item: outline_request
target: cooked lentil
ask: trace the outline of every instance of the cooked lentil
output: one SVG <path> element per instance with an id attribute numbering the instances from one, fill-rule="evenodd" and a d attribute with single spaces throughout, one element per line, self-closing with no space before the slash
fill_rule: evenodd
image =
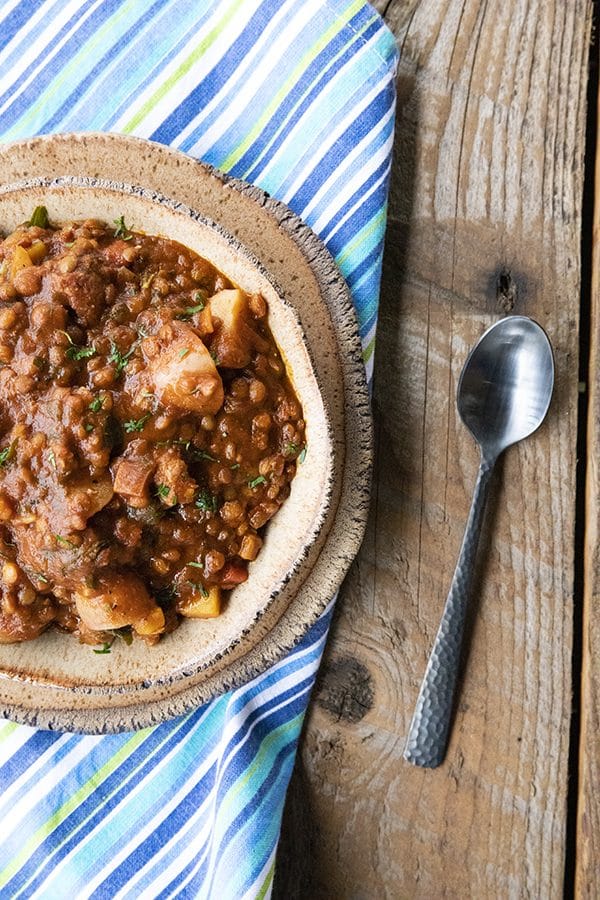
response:
<path id="1" fill-rule="evenodd" d="M 110 644 L 117 635 L 129 640 L 132 633 L 152 643 L 177 626 L 181 616 L 203 617 L 219 615 L 222 592 L 243 582 L 263 543 L 259 533 L 286 499 L 305 440 L 302 412 L 268 325 L 265 299 L 239 290 L 207 260 L 168 238 L 143 234 L 128 227 L 120 215 L 112 226 L 93 220 L 52 225 L 40 210 L 0 243 L 0 643 L 33 639 L 49 626 L 73 633 L 84 643 Z"/>

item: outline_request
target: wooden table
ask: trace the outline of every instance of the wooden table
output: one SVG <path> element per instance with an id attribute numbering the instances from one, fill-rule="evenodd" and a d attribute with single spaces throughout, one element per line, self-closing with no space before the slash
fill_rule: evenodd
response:
<path id="1" fill-rule="evenodd" d="M 288 898 L 547 898 L 600 896 L 600 490 L 597 457 L 600 441 L 599 346 L 600 302 L 598 242 L 592 247 L 593 188 L 597 51 L 590 53 L 593 5 L 590 0 L 379 0 L 378 4 L 401 47 L 396 137 L 374 385 L 377 460 L 370 521 L 364 545 L 343 589 L 318 685 L 314 694 L 287 803 L 274 896 Z M 478 464 L 476 447 L 455 413 L 456 383 L 468 350 L 485 328 L 506 311 L 531 315 L 547 329 L 555 349 L 557 386 L 548 421 L 536 435 L 506 454 L 488 511 L 469 633 L 469 653 L 447 760 L 437 771 L 414 768 L 401 759 L 407 730 L 458 552 Z"/>

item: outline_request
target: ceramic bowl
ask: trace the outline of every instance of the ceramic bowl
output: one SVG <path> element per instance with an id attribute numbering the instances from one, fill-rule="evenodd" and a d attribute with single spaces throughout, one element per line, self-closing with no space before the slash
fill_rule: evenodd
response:
<path id="1" fill-rule="evenodd" d="M 5 176 L 0 191 L 0 228 L 6 233 L 28 218 L 36 205 L 46 205 L 52 222 L 93 217 L 110 222 L 121 215 L 149 233 L 166 235 L 204 256 L 245 291 L 262 293 L 268 302 L 270 326 L 304 410 L 308 453 L 293 482 L 291 495 L 267 528 L 264 549 L 251 567 L 248 581 L 234 590 L 221 616 L 211 620 L 184 620 L 178 629 L 152 648 L 137 640 L 130 646 L 117 641 L 108 655 L 98 655 L 69 635 L 48 631 L 34 641 L 0 646 L 0 710 L 15 720 L 45 727 L 92 732 L 105 732 L 138 728 L 184 712 L 232 686 L 243 683 L 277 660 L 301 638 L 325 607 L 356 550 L 364 522 L 352 528 L 353 540 L 344 542 L 345 565 L 334 565 L 333 578 L 319 577 L 319 568 L 327 561 L 329 544 L 344 513 L 343 498 L 347 459 L 345 397 L 339 395 L 344 379 L 340 342 L 319 291 L 311 309 L 298 309 L 289 293 L 285 268 L 275 277 L 263 261 L 222 225 L 178 199 L 169 198 L 157 189 L 91 175 L 60 174 L 52 179 L 31 172 L 35 177 L 10 182 Z M 305 326 L 308 312 L 312 322 L 329 318 L 328 327 L 315 330 Z M 364 404 L 364 385 L 358 381 L 353 390 Z M 370 459 L 361 460 L 367 479 Z M 369 432 L 368 412 L 361 427 Z M 116 174 L 106 168 L 101 176 Z M 51 141 L 44 146 L 55 153 Z M 362 490 L 369 490 L 364 476 Z"/>

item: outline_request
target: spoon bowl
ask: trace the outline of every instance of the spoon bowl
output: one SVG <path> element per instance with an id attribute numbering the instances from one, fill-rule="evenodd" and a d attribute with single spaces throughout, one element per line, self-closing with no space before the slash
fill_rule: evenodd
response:
<path id="1" fill-rule="evenodd" d="M 480 446 L 485 456 L 498 456 L 503 450 L 533 433 L 544 420 L 551 400 L 554 377 L 554 365 L 551 345 L 543 329 L 529 317 L 511 316 L 497 322 L 484 333 L 467 358 L 459 382 L 457 394 L 457 407 L 462 420 Z"/>
<path id="2" fill-rule="evenodd" d="M 481 460 L 470 512 L 459 557 L 434 645 L 430 655 L 413 716 L 404 753 L 405 760 L 417 765 L 432 768 L 440 765 L 445 756 L 460 658 L 466 612 L 480 531 L 491 474 L 499 455 L 509 446 L 531 435 L 542 423 L 549 407 L 554 383 L 554 365 L 551 345 L 543 329 L 531 319 L 521 316 L 511 316 L 497 322 L 484 333 L 467 358 L 458 386 L 457 407 L 462 420 L 480 446 Z"/>

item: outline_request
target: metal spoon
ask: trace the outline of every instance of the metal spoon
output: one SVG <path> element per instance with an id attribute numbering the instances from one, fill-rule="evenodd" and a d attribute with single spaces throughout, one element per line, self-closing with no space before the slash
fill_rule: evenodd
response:
<path id="1" fill-rule="evenodd" d="M 434 645 L 428 663 L 415 708 L 403 757 L 415 765 L 432 768 L 440 765 L 445 756 L 461 649 L 468 597 L 490 477 L 499 455 L 509 446 L 531 435 L 542 423 L 549 407 L 554 381 L 554 365 L 551 345 L 543 329 L 531 319 L 521 316 L 510 316 L 499 321 L 486 331 L 467 357 L 458 386 L 457 403 L 459 415 L 481 448 L 480 466 L 469 516 L 459 557 Z"/>

